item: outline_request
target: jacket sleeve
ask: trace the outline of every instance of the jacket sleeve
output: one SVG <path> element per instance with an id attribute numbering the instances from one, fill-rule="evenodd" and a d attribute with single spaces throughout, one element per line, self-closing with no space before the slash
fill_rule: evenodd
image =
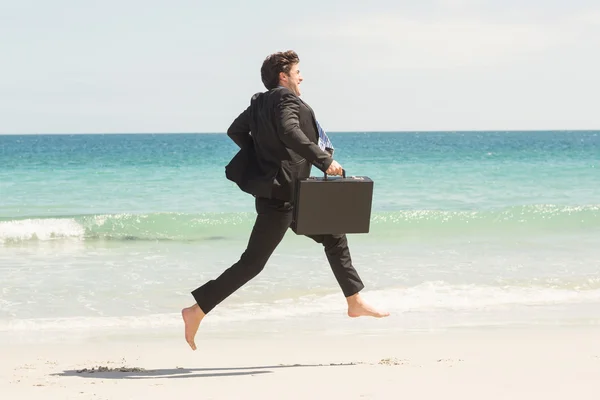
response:
<path id="1" fill-rule="evenodd" d="M 320 149 L 318 145 L 308 139 L 299 126 L 299 117 L 300 103 L 298 98 L 288 90 L 282 91 L 282 95 L 279 103 L 276 107 L 277 133 L 284 144 L 289 148 L 304 158 L 309 162 L 324 172 L 328 169 L 333 160 L 328 153 Z"/>
<path id="2" fill-rule="evenodd" d="M 250 134 L 250 106 L 249 106 L 234 120 L 230 126 L 227 131 L 227 135 L 241 148 L 245 148 L 252 145 L 253 140 Z"/>

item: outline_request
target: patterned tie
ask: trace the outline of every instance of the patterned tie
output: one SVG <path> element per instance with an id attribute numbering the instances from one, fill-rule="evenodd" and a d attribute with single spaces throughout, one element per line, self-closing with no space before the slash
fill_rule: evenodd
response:
<path id="1" fill-rule="evenodd" d="M 318 142 L 319 146 L 322 150 L 326 151 L 332 154 L 334 149 L 332 144 L 326 133 L 324 131 L 320 125 L 318 121 L 316 121 L 318 130 L 319 132 L 319 138 Z"/>

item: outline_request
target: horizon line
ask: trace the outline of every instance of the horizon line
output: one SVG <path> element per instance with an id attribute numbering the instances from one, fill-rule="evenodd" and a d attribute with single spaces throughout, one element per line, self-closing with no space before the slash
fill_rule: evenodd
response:
<path id="1" fill-rule="evenodd" d="M 600 132 L 600 128 L 594 129 L 488 129 L 478 130 L 474 129 L 462 130 L 352 130 L 332 130 L 327 132 L 332 134 L 357 133 L 482 133 L 503 132 L 507 133 L 512 132 Z M 177 132 L 171 132 L 79 132 L 75 133 L 71 132 L 39 132 L 17 133 L 0 133 L 0 136 L 38 135 L 179 135 L 186 134 L 215 135 L 226 134 L 226 131 L 220 132 L 213 131 L 195 132 L 191 131 Z"/>

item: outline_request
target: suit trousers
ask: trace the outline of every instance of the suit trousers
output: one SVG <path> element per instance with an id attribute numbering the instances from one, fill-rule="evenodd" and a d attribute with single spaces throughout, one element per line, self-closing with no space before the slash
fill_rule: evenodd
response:
<path id="1" fill-rule="evenodd" d="M 203 312 L 207 313 L 263 270 L 267 262 L 291 225 L 293 208 L 291 203 L 275 199 L 256 197 L 255 202 L 257 217 L 246 248 L 239 260 L 215 279 L 209 281 L 191 292 Z M 323 245 L 326 256 L 335 277 L 343 293 L 347 297 L 357 293 L 365 287 L 353 265 L 348 246 L 346 235 L 311 235 L 307 237 Z"/>

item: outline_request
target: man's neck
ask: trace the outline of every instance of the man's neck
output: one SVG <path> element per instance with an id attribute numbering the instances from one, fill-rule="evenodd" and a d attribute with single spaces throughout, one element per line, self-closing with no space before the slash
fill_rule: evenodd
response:
<path id="1" fill-rule="evenodd" d="M 279 83 L 278 88 L 285 88 L 289 90 L 293 93 L 299 98 L 301 97 L 293 91 L 293 90 L 286 86 L 280 84 Z"/>

